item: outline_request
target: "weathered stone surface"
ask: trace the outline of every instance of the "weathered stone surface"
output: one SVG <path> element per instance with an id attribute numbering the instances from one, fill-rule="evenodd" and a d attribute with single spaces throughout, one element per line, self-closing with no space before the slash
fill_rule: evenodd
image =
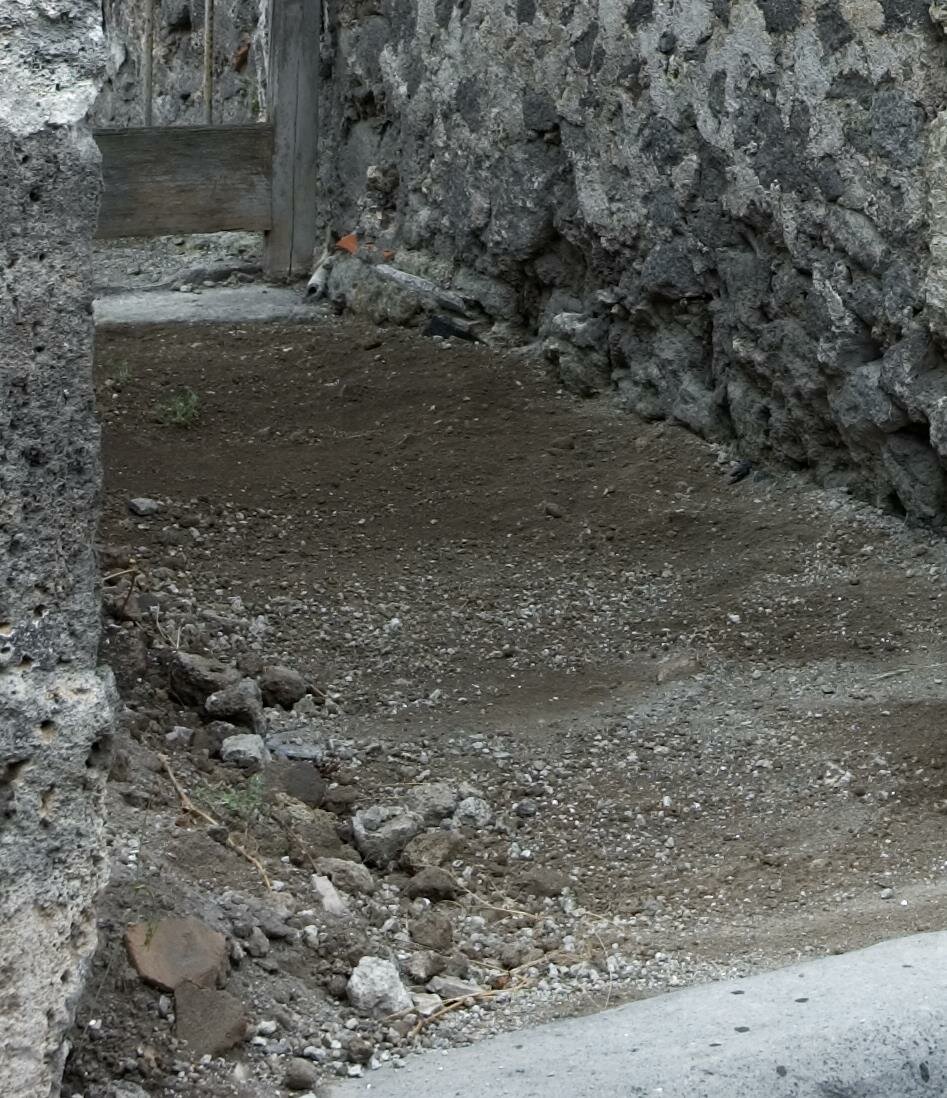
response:
<path id="1" fill-rule="evenodd" d="M 84 118 L 95 94 L 103 56 L 99 3 L 74 0 L 65 18 L 41 5 L 0 0 L 3 47 L 0 65 L 0 471 L 0 943 L 0 1093 L 36 1097 L 58 1093 L 64 1053 L 63 1043 L 96 941 L 94 902 L 107 871 L 102 824 L 104 786 L 110 763 L 113 703 L 111 679 L 96 672 L 99 621 L 94 546 L 100 484 L 99 437 L 94 415 L 91 363 L 91 242 L 97 216 L 99 161 Z"/>
<path id="2" fill-rule="evenodd" d="M 429 910 L 410 922 L 409 929 L 412 938 L 417 944 L 435 952 L 442 953 L 449 951 L 453 942 L 453 929 L 449 917 L 440 910 Z"/>
<path id="3" fill-rule="evenodd" d="M 212 721 L 195 729 L 191 744 L 192 748 L 196 751 L 206 751 L 210 757 L 219 757 L 222 745 L 227 739 L 240 734 L 239 730 L 236 726 L 224 721 Z"/>
<path id="4" fill-rule="evenodd" d="M 444 972 L 447 965 L 446 959 L 439 954 L 430 950 L 421 950 L 411 954 L 404 965 L 404 972 L 413 983 L 422 985 L 427 983 L 431 978 Z"/>
<path id="5" fill-rule="evenodd" d="M 151 1096 L 141 1087 L 134 1083 L 127 1082 L 109 1084 L 102 1097 L 103 1098 L 151 1098 Z"/>
<path id="6" fill-rule="evenodd" d="M 406 845 L 401 855 L 400 862 L 403 867 L 413 872 L 417 872 L 426 866 L 441 866 L 452 860 L 463 847 L 463 838 L 454 831 L 435 830 L 419 834 Z"/>
<path id="7" fill-rule="evenodd" d="M 128 506 L 130 511 L 135 515 L 141 517 L 148 517 L 153 516 L 159 513 L 161 509 L 161 504 L 157 501 L 153 499 L 145 497 L 138 497 L 130 500 Z"/>
<path id="8" fill-rule="evenodd" d="M 366 18 L 355 0 L 342 0 L 320 45 L 324 86 L 317 205 L 329 229 L 370 244 L 353 256 L 333 253 L 319 273 L 319 289 L 335 301 L 389 323 L 417 323 L 434 308 L 454 317 L 472 308 L 499 338 L 536 340 L 566 388 L 586 396 L 609 389 L 646 418 L 670 418 L 715 441 L 737 440 L 748 459 L 783 461 L 913 519 L 939 525 L 944 519 L 943 470 L 947 463 L 947 198 L 941 183 L 947 166 L 947 69 L 943 64 L 944 6 L 801 5 L 793 0 L 616 4 L 598 10 L 566 0 L 512 4 L 483 0 L 473 17 L 464 5 L 400 3 Z M 201 69 L 193 35 L 160 28 L 159 110 L 186 117 L 200 108 L 200 94 L 170 95 L 165 79 L 196 93 Z M 239 0 L 223 19 L 222 40 L 251 46 L 221 96 L 225 110 L 252 102 L 266 19 L 250 30 L 255 0 Z M 137 117 L 129 95 L 142 26 L 130 0 L 111 5 L 122 32 L 112 60 L 114 80 L 101 104 L 111 118 Z"/>
<path id="9" fill-rule="evenodd" d="M 362 795 L 357 787 L 351 786 L 332 786 L 326 790 L 325 798 L 322 803 L 325 809 L 341 816 L 347 816 L 351 814 Z"/>
<path id="10" fill-rule="evenodd" d="M 225 991 L 203 987 L 189 981 L 184 981 L 175 988 L 175 1032 L 177 1037 L 187 1043 L 194 1056 L 218 1055 L 241 1043 L 247 1036 L 249 1023 L 244 1005 L 239 999 Z"/>
<path id="11" fill-rule="evenodd" d="M 412 993 L 411 997 L 414 1008 L 417 1013 L 423 1017 L 429 1017 L 434 1014 L 443 1007 L 444 1003 L 440 996 L 432 993 Z"/>
<path id="12" fill-rule="evenodd" d="M 258 0 L 237 0 L 215 8 L 214 30 L 215 122 L 245 123 L 259 121 L 264 98 L 267 6 Z M 205 121 L 201 79 L 203 50 L 203 5 L 183 2 L 160 8 L 155 16 L 156 54 L 162 62 L 154 66 L 154 120 L 156 124 L 201 124 Z M 95 123 L 104 126 L 138 126 L 143 123 L 141 85 L 141 44 L 144 39 L 144 5 L 136 0 L 112 0 L 108 7 L 110 38 L 106 79 L 95 107 Z"/>
<path id="13" fill-rule="evenodd" d="M 126 932 L 126 945 L 131 962 L 144 981 L 165 990 L 173 991 L 185 980 L 203 988 L 210 988 L 222 983 L 228 966 L 226 937 L 195 918 L 165 918 L 129 926 Z"/>
<path id="14" fill-rule="evenodd" d="M 353 833 L 356 847 L 368 864 L 384 868 L 397 859 L 407 844 L 421 829 L 422 821 L 418 815 L 399 806 L 374 806 L 357 812 L 353 818 Z"/>
<path id="15" fill-rule="evenodd" d="M 183 652 L 175 652 L 170 671 L 171 689 L 176 698 L 185 705 L 201 707 L 210 696 L 240 681 L 241 675 L 237 668 L 215 659 Z"/>
<path id="16" fill-rule="evenodd" d="M 244 678 L 208 696 L 204 703 L 205 712 L 209 715 L 249 729 L 258 734 L 264 730 L 265 724 L 263 717 L 261 692 L 255 681 L 249 678 Z"/>
<path id="17" fill-rule="evenodd" d="M 320 906 L 326 914 L 334 916 L 345 916 L 348 912 L 348 906 L 329 878 L 317 873 L 312 876 L 312 883 L 313 891 Z"/>
<path id="18" fill-rule="evenodd" d="M 392 962 L 376 957 L 367 956 L 361 959 L 349 979 L 347 990 L 349 1000 L 356 1009 L 366 1014 L 382 1017 L 412 1008 L 412 1000 L 400 977 L 397 968 Z"/>
<path id="19" fill-rule="evenodd" d="M 421 817 L 426 826 L 435 825 L 453 813 L 460 799 L 456 787 L 446 782 L 428 782 L 410 789 L 405 797 L 406 806 Z"/>
<path id="20" fill-rule="evenodd" d="M 282 823 L 288 835 L 290 856 L 301 865 L 312 866 L 314 861 L 324 858 L 358 861 L 358 855 L 355 850 L 343 843 L 338 834 L 336 817 L 326 811 L 309 808 L 299 801 L 284 798 L 284 802 L 274 810 L 275 817 Z"/>
<path id="21" fill-rule="evenodd" d="M 649 418 L 671 418 L 716 441 L 736 438 L 749 459 L 785 461 L 921 521 L 940 523 L 947 434 L 940 426 L 947 394 L 947 199 L 941 182 L 947 165 L 947 88 L 941 7 L 811 6 L 780 2 L 580 5 L 567 0 L 513 4 L 485 0 L 475 8 L 408 1 L 365 21 L 354 0 L 343 0 L 337 27 L 324 43 L 325 103 L 318 203 L 330 225 L 396 252 L 393 264 L 473 303 L 503 337 L 538 339 L 566 386 L 585 395 L 612 387 L 627 406 Z M 358 309 L 399 322 L 413 322 L 420 306 L 357 257 L 333 264 L 327 289 Z"/>
<path id="22" fill-rule="evenodd" d="M 442 999 L 449 1000 L 460 999 L 479 994 L 483 992 L 483 988 L 471 982 L 449 976 L 435 976 L 428 983 L 429 990 L 439 995 Z"/>
<path id="23" fill-rule="evenodd" d="M 409 898 L 426 898 L 435 902 L 453 899 L 462 894 L 463 890 L 453 876 L 444 869 L 435 867 L 425 867 L 406 885 L 405 892 Z"/>
<path id="24" fill-rule="evenodd" d="M 314 1087 L 318 1081 L 318 1071 L 315 1065 L 307 1060 L 297 1057 L 290 1060 L 286 1070 L 284 1085 L 291 1091 L 305 1091 Z"/>
<path id="25" fill-rule="evenodd" d="M 264 766 L 267 756 L 266 748 L 263 740 L 260 736 L 250 733 L 232 735 L 223 741 L 220 748 L 220 757 L 223 762 L 238 766 L 249 771 L 257 771 Z"/>
<path id="26" fill-rule="evenodd" d="M 277 759 L 268 766 L 266 776 L 266 788 L 274 792 L 281 792 L 311 807 L 320 807 L 326 798 L 327 786 L 326 781 L 311 763 L 303 761 L 292 761 Z"/>
<path id="27" fill-rule="evenodd" d="M 288 668 L 276 666 L 268 666 L 263 669 L 258 679 L 264 705 L 268 707 L 279 707 L 290 709 L 307 694 L 306 680 L 297 672 Z"/>
<path id="28" fill-rule="evenodd" d="M 277 730 L 267 737 L 267 745 L 275 757 L 299 761 L 307 761 L 317 765 L 326 758 L 327 746 L 324 735 L 310 719 L 311 714 L 306 713 L 282 723 Z M 294 709 L 294 714 L 299 712 L 299 702 Z M 304 701 L 312 700 L 307 697 Z"/>
<path id="29" fill-rule="evenodd" d="M 375 881 L 370 871 L 363 865 L 347 860 L 336 858 L 324 857 L 316 860 L 313 867 L 316 873 L 326 875 L 338 889 L 353 895 L 361 894 L 368 895 L 373 893 L 375 889 Z"/>
<path id="30" fill-rule="evenodd" d="M 488 826 L 493 817 L 493 812 L 488 803 L 482 797 L 465 797 L 458 805 L 453 817 L 455 826 L 478 829 Z"/>

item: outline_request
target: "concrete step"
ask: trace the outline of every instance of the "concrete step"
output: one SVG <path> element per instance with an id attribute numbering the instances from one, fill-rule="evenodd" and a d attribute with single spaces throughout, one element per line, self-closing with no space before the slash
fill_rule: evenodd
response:
<path id="1" fill-rule="evenodd" d="M 399 1072 L 388 1068 L 332 1088 L 333 1098 L 351 1098 L 366 1094 L 384 1098 L 621 1098 L 660 1095 L 669 1098 L 901 1098 L 947 1095 L 947 933 L 932 933 L 889 941 L 863 950 L 806 963 L 741 980 L 695 987 L 637 1002 L 594 1015 L 548 1024 L 445 1052 L 418 1056 Z"/>

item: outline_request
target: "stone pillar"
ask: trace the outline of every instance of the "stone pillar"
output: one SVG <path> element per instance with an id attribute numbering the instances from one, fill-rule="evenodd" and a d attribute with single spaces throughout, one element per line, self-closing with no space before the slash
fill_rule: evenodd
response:
<path id="1" fill-rule="evenodd" d="M 110 678 L 97 672 L 98 608 L 93 544 L 100 486 L 99 443 L 92 389 L 91 243 L 97 214 L 100 161 L 84 118 L 96 94 L 103 43 L 99 0 L 0 0 L 3 45 L 0 61 L 0 407 L 0 1095 L 45 1098 L 59 1093 L 65 1038 L 96 938 L 94 902 L 106 876 L 102 812 L 112 730 L 113 695 Z"/>

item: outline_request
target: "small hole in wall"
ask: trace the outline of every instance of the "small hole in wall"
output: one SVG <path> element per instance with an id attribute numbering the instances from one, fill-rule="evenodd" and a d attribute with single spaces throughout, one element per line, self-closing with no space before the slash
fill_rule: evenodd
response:
<path id="1" fill-rule="evenodd" d="M 29 193 L 29 197 L 31 202 L 38 202 L 41 197 L 41 191 L 37 188 L 32 188 Z"/>
<path id="2" fill-rule="evenodd" d="M 23 656 L 20 661 L 20 668 L 28 669 L 32 667 L 34 663 L 34 661 L 31 657 L 27 656 Z"/>
<path id="3" fill-rule="evenodd" d="M 40 604 L 34 607 L 33 614 L 35 618 L 39 618 L 44 617 L 48 608 L 44 604 Z"/>
<path id="4" fill-rule="evenodd" d="M 193 24 L 192 17 L 189 5 L 185 4 L 180 9 L 177 15 L 173 16 L 168 24 L 168 30 L 174 33 L 188 34 L 193 30 Z"/>
<path id="5" fill-rule="evenodd" d="M 20 759 L 7 764 L 0 773 L 0 786 L 12 784 L 17 781 L 29 761 L 28 759 Z"/>
<path id="6" fill-rule="evenodd" d="M 47 828 L 52 826 L 51 812 L 56 792 L 56 786 L 51 786 L 43 792 L 41 797 L 40 816 L 40 825 Z"/>
<path id="7" fill-rule="evenodd" d="M 57 727 L 55 721 L 51 719 L 46 719 L 41 722 L 39 726 L 40 737 L 48 743 L 55 735 Z"/>
<path id="8" fill-rule="evenodd" d="M 89 769 L 106 769 L 110 766 L 111 760 L 111 738 L 108 736 L 102 736 L 93 743 L 87 756 L 85 765 Z"/>
<path id="9" fill-rule="evenodd" d="M 905 518 L 908 513 L 896 491 L 891 491 L 884 502 L 883 507 L 887 512 L 900 518 Z"/>
<path id="10" fill-rule="evenodd" d="M 23 759 L 9 763 L 0 770 L 0 819 L 12 819 L 16 814 L 16 808 L 14 786 L 29 760 Z"/>

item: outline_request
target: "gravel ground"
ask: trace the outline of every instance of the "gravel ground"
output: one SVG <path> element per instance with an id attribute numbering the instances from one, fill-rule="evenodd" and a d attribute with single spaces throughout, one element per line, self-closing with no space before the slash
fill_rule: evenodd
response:
<path id="1" fill-rule="evenodd" d="M 944 597 L 947 557 L 942 540 L 792 475 L 756 470 L 732 483 L 738 459 L 670 425 L 640 423 L 603 401 L 579 402 L 561 392 L 530 359 L 324 317 L 311 326 L 148 327 L 101 333 L 96 351 L 108 481 L 102 553 L 107 617 L 103 655 L 115 668 L 126 706 L 111 789 L 114 878 L 102 910 L 102 944 L 77 1029 L 66 1091 L 86 1098 L 203 1093 L 271 1096 L 295 1066 L 313 1093 L 327 1075 L 358 1074 L 419 1051 L 720 976 L 735 976 L 944 924 Z M 221 1058 L 194 1059 L 172 1023 L 175 1007 L 128 968 L 122 939 L 126 924 L 192 914 L 224 932 L 230 945 L 228 988 L 247 1007 L 251 1037 Z M 216 709 L 260 734 L 261 761 L 249 771 L 223 760 L 208 706 L 181 687 L 182 652 L 212 657 L 265 688 L 272 665 L 294 670 L 307 693 L 290 708 Z M 428 995 L 401 1010 L 367 1010 L 350 981 L 364 955 L 393 963 L 392 991 Z M 333 915 L 312 874 L 336 842 L 335 856 L 369 863 L 371 892 L 334 871 L 346 916 Z M 379 805 L 406 831 L 380 859 L 369 835 Z M 432 993 L 429 965 L 465 985 Z M 184 808 L 169 773 L 218 827 Z M 153 514 L 132 514 L 130 499 L 153 500 Z"/>
<path id="2" fill-rule="evenodd" d="M 229 278 L 239 281 L 255 278 L 262 268 L 263 236 L 255 233 L 230 232 L 167 237 L 122 239 L 96 242 L 94 254 L 94 276 L 97 296 L 101 297 L 126 290 L 187 286 L 200 290 L 205 282 L 219 282 Z"/>

